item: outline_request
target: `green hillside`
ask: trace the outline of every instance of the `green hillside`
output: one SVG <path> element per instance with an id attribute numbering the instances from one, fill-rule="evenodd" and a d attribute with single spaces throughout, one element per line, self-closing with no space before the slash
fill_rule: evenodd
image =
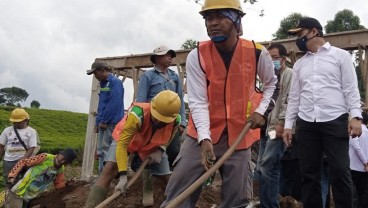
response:
<path id="1" fill-rule="evenodd" d="M 29 113 L 30 117 L 30 126 L 37 130 L 40 138 L 41 144 L 41 148 L 40 152 L 54 153 L 54 154 L 66 147 L 70 147 L 77 150 L 82 150 L 84 146 L 85 137 L 88 118 L 87 114 L 64 111 L 42 109 L 30 108 L 24 108 Z M 11 125 L 9 118 L 10 114 L 14 107 L 10 107 L 0 106 L 0 131 L 2 132 L 5 127 Z"/>
<path id="2" fill-rule="evenodd" d="M 30 114 L 30 126 L 37 130 L 40 138 L 41 146 L 40 153 L 44 152 L 56 154 L 61 150 L 65 149 L 65 147 L 70 147 L 76 150 L 78 155 L 77 159 L 75 162 L 80 164 L 82 160 L 86 129 L 88 118 L 87 114 L 53 110 L 29 108 L 24 109 Z M 14 107 L 10 107 L 0 106 L 0 132 L 2 132 L 4 128 L 11 125 L 9 118 L 10 114 Z M 0 191 L 4 189 L 4 184 L 2 174 L 2 159 L 0 165 Z"/>

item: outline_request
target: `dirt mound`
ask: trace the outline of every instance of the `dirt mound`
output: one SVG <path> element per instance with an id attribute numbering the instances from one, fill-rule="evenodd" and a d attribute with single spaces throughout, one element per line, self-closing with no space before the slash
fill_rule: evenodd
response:
<path id="1" fill-rule="evenodd" d="M 67 187 L 63 189 L 59 190 L 54 190 L 44 194 L 31 202 L 31 207 L 36 208 L 82 208 L 85 204 L 88 194 L 90 186 L 87 182 L 79 181 L 69 181 Z M 143 208 L 142 203 L 142 182 L 143 181 L 139 180 L 132 185 L 125 196 L 121 196 L 116 199 L 106 207 L 113 208 Z M 201 194 L 200 199 L 197 204 L 197 208 L 210 208 L 211 206 L 220 202 L 220 185 L 215 182 L 212 185 L 203 189 Z M 159 184 L 154 183 L 154 194 L 155 204 L 151 208 L 159 208 L 164 198 L 164 191 Z M 111 186 L 109 194 L 110 196 L 113 192 L 113 186 Z"/>

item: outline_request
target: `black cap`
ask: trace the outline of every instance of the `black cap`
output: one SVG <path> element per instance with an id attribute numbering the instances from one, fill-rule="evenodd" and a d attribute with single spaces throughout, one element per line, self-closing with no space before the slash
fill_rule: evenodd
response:
<path id="1" fill-rule="evenodd" d="M 77 156 L 76 152 L 72 149 L 70 148 L 68 148 L 63 151 L 59 153 L 64 156 L 65 162 L 65 163 L 70 164 Z"/>
<path id="2" fill-rule="evenodd" d="M 292 35 L 294 35 L 304 29 L 311 29 L 315 28 L 321 30 L 322 30 L 322 27 L 318 20 L 317 20 L 314 18 L 307 17 L 305 18 L 301 18 L 298 23 L 296 27 L 296 28 L 288 30 L 288 33 Z"/>
<path id="3" fill-rule="evenodd" d="M 87 75 L 90 75 L 94 73 L 94 71 L 97 71 L 95 70 L 102 68 L 107 69 L 111 68 L 105 63 L 100 61 L 95 61 L 92 65 L 90 70 L 87 70 Z"/>

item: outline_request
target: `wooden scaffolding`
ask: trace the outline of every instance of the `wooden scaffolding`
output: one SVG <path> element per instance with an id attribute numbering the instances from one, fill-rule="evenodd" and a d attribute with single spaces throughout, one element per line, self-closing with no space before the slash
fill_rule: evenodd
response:
<path id="1" fill-rule="evenodd" d="M 331 45 L 351 51 L 357 51 L 361 72 L 361 78 L 365 87 L 365 103 L 368 107 L 368 75 L 367 71 L 368 67 L 368 29 L 364 29 L 362 30 L 358 30 L 326 34 L 325 39 L 332 44 Z M 103 61 L 114 68 L 112 72 L 124 82 L 127 78 L 132 79 L 133 83 L 133 100 L 135 100 L 137 93 L 137 87 L 139 78 L 147 68 L 152 68 L 153 66 L 150 60 L 151 53 L 144 54 L 100 58 L 96 58 L 96 62 L 98 60 Z M 97 135 L 94 131 L 96 113 L 98 102 L 98 93 L 99 89 L 98 82 L 94 77 L 92 81 L 89 112 L 84 151 L 81 178 L 83 180 L 90 180 L 93 173 L 94 161 L 94 156 L 97 140 Z M 280 43 L 284 45 L 289 53 L 289 57 L 293 63 L 303 55 L 298 49 L 295 43 L 295 38 L 281 40 L 261 42 L 266 48 L 272 43 Z M 186 58 L 190 50 L 180 50 L 176 51 L 177 56 L 173 66 L 176 66 L 179 76 L 183 83 L 183 89 L 186 94 L 186 85 L 185 64 Z M 129 106 L 129 104 L 125 104 L 125 106 Z"/>

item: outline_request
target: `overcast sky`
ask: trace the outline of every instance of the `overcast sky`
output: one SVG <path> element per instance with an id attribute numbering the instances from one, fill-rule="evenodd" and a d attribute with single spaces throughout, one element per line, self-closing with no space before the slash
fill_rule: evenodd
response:
<path id="1" fill-rule="evenodd" d="M 32 99 L 41 102 L 41 108 L 87 113 L 89 108 L 90 94 L 92 76 L 86 76 L 87 71 L 96 57 L 120 56 L 152 52 L 154 48 L 160 45 L 166 45 L 175 50 L 180 49 L 181 44 L 187 39 L 207 40 L 203 18 L 197 13 L 202 7 L 193 0 L 65 0 L 34 0 L 30 1 L 22 0 L 0 0 L 0 88 L 15 86 L 25 89 L 29 94 L 27 101 L 21 105 L 28 107 Z M 336 12 L 345 9 L 351 9 L 360 19 L 363 26 L 368 27 L 368 4 L 363 0 L 259 0 L 255 5 L 243 4 L 243 10 L 248 14 L 242 19 L 244 31 L 243 37 L 257 41 L 266 41 L 272 39 L 272 34 L 276 32 L 282 19 L 294 12 L 317 18 L 324 27 L 327 21 L 333 19 Z M 132 100 L 132 85 L 128 82 L 124 84 L 126 92 L 125 97 L 127 107 Z M 259 16 L 261 10 L 264 10 L 264 17 Z"/>

